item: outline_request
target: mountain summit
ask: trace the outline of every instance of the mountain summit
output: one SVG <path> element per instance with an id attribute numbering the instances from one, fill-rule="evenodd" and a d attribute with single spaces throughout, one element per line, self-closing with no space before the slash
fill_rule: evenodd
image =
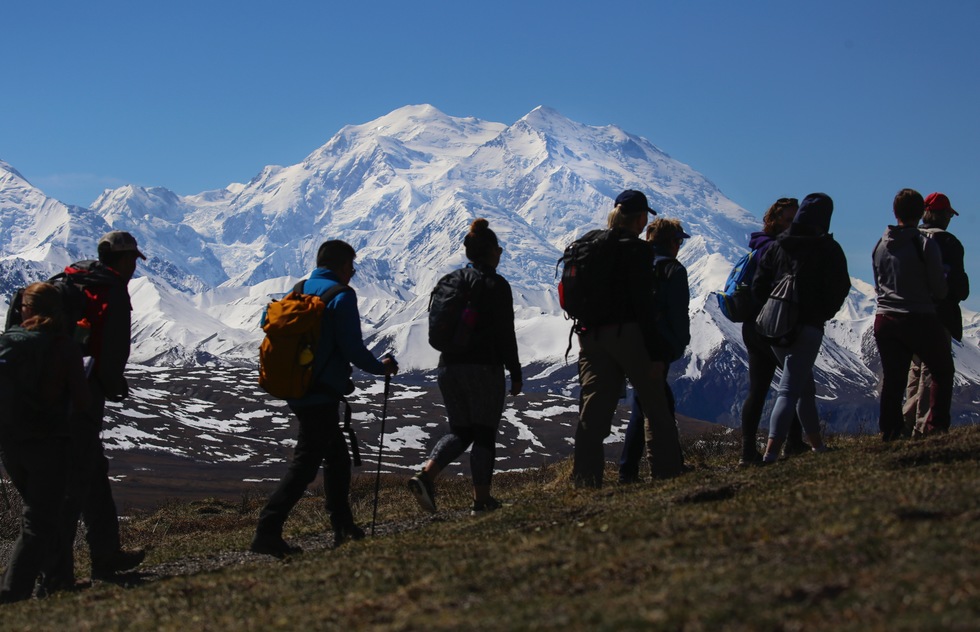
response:
<path id="1" fill-rule="evenodd" d="M 704 176 L 667 155 L 646 139 L 612 126 L 585 126 L 541 105 L 511 125 L 446 115 L 430 105 L 412 105 L 363 124 L 346 126 L 297 165 L 266 167 L 248 182 L 184 197 L 163 188 L 128 186 L 106 191 L 87 209 L 61 204 L 34 188 L 11 166 L 0 162 L 0 287 L 6 297 L 15 286 L 49 275 L 72 260 L 93 256 L 97 238 L 109 229 L 132 231 L 149 259 L 131 286 L 134 302 L 134 363 L 178 365 L 217 363 L 254 364 L 261 333 L 256 325 L 263 306 L 311 271 L 318 245 L 328 238 L 345 239 L 358 250 L 356 286 L 367 335 L 375 347 L 391 348 L 406 369 L 434 368 L 438 357 L 425 341 L 428 294 L 440 276 L 465 262 L 461 239 L 475 217 L 486 217 L 506 247 L 500 271 L 513 285 L 522 361 L 545 366 L 539 381 L 567 390 L 574 371 L 563 359 L 569 327 L 557 303 L 555 265 L 565 245 L 589 229 L 602 226 L 617 194 L 628 187 L 643 190 L 660 215 L 678 218 L 692 236 L 679 257 L 691 274 L 693 343 L 672 373 L 679 410 L 691 416 L 734 424 L 744 391 L 745 359 L 739 327 L 721 317 L 708 293 L 719 288 L 761 221 L 727 198 Z M 829 329 L 817 367 L 823 398 L 836 400 L 830 421 L 850 428 L 876 416 L 876 360 L 869 330 L 874 303 L 872 288 L 855 279 L 850 299 Z M 957 349 L 958 385 L 972 391 L 980 380 L 975 315 L 969 315 L 966 339 Z M 961 419 L 973 414 L 970 404 L 958 413 Z"/>

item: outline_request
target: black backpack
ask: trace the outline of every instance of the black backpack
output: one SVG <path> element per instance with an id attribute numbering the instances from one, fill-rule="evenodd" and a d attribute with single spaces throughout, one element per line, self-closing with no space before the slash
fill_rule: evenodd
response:
<path id="1" fill-rule="evenodd" d="M 46 281 L 55 287 L 61 295 L 65 333 L 79 343 L 83 355 L 92 355 L 92 351 L 88 347 L 91 324 L 87 319 L 86 306 L 87 300 L 84 285 L 80 284 L 79 279 L 85 280 L 84 275 L 68 274 L 67 270 L 74 269 L 70 267 L 52 277 Z M 11 298 L 5 320 L 5 330 L 9 330 L 13 326 L 21 324 L 23 320 L 21 310 L 24 292 L 27 288 L 18 288 Z M 78 326 L 84 321 L 84 327 Z"/>
<path id="2" fill-rule="evenodd" d="M 27 422 L 37 422 L 39 416 L 43 417 L 47 411 L 51 402 L 45 402 L 41 392 L 41 386 L 47 365 L 51 363 L 52 335 L 35 331 L 29 331 L 15 325 L 6 329 L 0 336 L 0 430 L 5 434 L 22 430 L 38 429 L 27 426 Z"/>
<path id="3" fill-rule="evenodd" d="M 429 307 L 429 331 L 428 336 L 430 345 L 438 351 L 448 353 L 461 353 L 470 349 L 474 341 L 476 326 L 485 315 L 481 299 L 486 283 L 483 273 L 472 267 L 466 267 L 452 272 L 442 277 L 437 283 L 430 296 Z"/>
<path id="4" fill-rule="evenodd" d="M 587 233 L 567 246 L 562 257 L 556 266 L 556 276 L 558 265 L 564 266 L 558 288 L 560 305 L 575 322 L 574 329 L 604 324 L 612 321 L 620 301 L 617 295 L 617 278 L 616 273 L 620 254 L 619 241 L 612 231 L 596 229 Z"/>

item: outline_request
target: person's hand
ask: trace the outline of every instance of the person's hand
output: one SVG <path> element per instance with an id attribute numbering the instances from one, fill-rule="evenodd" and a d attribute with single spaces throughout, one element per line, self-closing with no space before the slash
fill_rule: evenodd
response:
<path id="1" fill-rule="evenodd" d="M 128 383 L 124 376 L 122 377 L 113 392 L 109 393 L 110 392 L 105 393 L 105 399 L 111 402 L 117 403 L 121 402 L 127 398 L 129 393 Z"/>
<path id="2" fill-rule="evenodd" d="M 511 379 L 511 386 L 510 393 L 512 396 L 516 396 L 520 394 L 522 390 L 523 384 L 521 380 L 517 380 Z"/>
<path id="3" fill-rule="evenodd" d="M 397 363 L 392 355 L 388 354 L 382 359 L 382 363 L 385 369 L 384 374 L 385 376 L 389 376 L 397 374 L 399 368 Z"/>

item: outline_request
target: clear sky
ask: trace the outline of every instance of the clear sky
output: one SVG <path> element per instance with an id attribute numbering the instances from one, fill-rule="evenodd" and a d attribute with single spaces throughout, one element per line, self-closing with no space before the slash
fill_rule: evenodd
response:
<path id="1" fill-rule="evenodd" d="M 980 241 L 978 155 L 980 151 L 980 2 L 973 0 L 825 0 L 821 2 L 704 0 L 548 0 L 339 2 L 327 0 L 235 1 L 41 0 L 0 4 L 0 156 L 47 194 L 68 203 L 89 206 L 103 189 L 133 183 L 191 194 L 251 179 L 266 164 L 295 165 L 345 125 L 364 123 L 404 105 L 429 103 L 452 116 L 469 116 L 511 124 L 538 105 L 549 105 L 573 120 L 594 125 L 614 124 L 643 137 L 710 178 L 730 198 L 759 217 L 775 198 L 824 191 L 835 199 L 833 230 L 848 255 L 852 275 L 870 280 L 870 251 L 891 218 L 891 199 L 901 187 L 944 191 L 961 214 L 950 227 L 967 246 L 967 265 L 980 292 Z M 980 310 L 980 295 L 967 305 Z"/>

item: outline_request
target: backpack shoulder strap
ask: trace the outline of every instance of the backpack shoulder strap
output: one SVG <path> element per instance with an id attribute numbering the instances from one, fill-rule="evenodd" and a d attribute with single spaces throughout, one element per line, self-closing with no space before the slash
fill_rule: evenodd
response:
<path id="1" fill-rule="evenodd" d="M 323 293 L 319 298 L 327 305 L 333 298 L 346 291 L 354 292 L 353 288 L 347 285 L 342 284 L 338 284 L 333 286 Z"/>
<path id="2" fill-rule="evenodd" d="M 348 285 L 338 283 L 330 288 L 319 297 L 323 302 L 325 304 L 329 303 L 333 298 L 343 292 L 348 291 L 354 292 L 353 288 Z M 301 295 L 306 293 L 304 291 L 306 280 L 302 280 L 293 287 L 292 292 Z"/>

